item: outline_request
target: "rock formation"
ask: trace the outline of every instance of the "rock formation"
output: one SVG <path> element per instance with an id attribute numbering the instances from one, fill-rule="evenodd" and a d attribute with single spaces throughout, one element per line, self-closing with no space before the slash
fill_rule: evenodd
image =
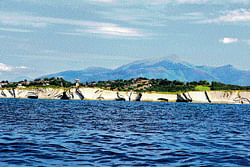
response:
<path id="1" fill-rule="evenodd" d="M 243 104 L 250 104 L 250 91 L 193 91 L 182 93 L 177 94 L 169 93 L 171 94 L 165 93 L 137 93 L 132 91 L 130 92 L 124 92 L 120 91 L 116 92 L 115 91 L 105 90 L 98 88 L 72 88 L 67 90 L 56 88 L 34 88 L 28 89 L 17 88 L 15 89 L 0 89 L 0 98 L 29 98 L 50 99 L 61 99 L 84 100 L 99 100 L 134 101 L 154 101 L 177 102 L 182 102 L 205 103 L 220 103 Z"/>

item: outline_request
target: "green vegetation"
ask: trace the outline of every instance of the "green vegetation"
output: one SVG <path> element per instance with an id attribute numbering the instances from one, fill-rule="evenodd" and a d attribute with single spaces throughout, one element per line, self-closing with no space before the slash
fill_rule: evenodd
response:
<path id="1" fill-rule="evenodd" d="M 53 78 L 36 79 L 33 81 L 29 81 L 25 80 L 17 82 L 12 82 L 4 81 L 0 82 L 5 84 L 2 84 L 2 88 L 44 88 L 48 87 L 53 88 L 69 88 L 73 86 L 73 84 L 71 82 L 67 81 L 62 78 L 58 77 L 51 77 Z"/>
<path id="2" fill-rule="evenodd" d="M 211 84 L 211 90 L 250 90 L 250 86 L 242 86 L 234 85 L 226 84 L 218 82 L 214 82 L 214 80 Z"/>
<path id="3" fill-rule="evenodd" d="M 63 87 L 71 87 L 72 85 L 72 83 L 63 79 L 64 78 L 56 77 L 52 77 L 52 78 L 36 79 L 32 82 L 29 83 L 29 86 L 42 86 L 40 85 L 47 87 L 45 86 L 49 86 L 52 87 L 50 86 Z"/>
<path id="4" fill-rule="evenodd" d="M 172 92 L 176 92 L 197 91 L 201 91 L 220 90 L 250 90 L 250 86 L 245 86 L 229 85 L 217 82 L 215 82 L 209 83 L 209 82 L 205 80 L 189 82 L 183 83 L 185 82 L 178 81 L 176 80 L 172 81 L 165 79 L 154 79 L 140 78 L 136 78 L 138 79 L 123 80 L 105 81 L 101 81 L 90 83 L 87 84 L 88 87 L 97 87 L 110 90 L 129 91 L 131 90 L 139 92 L 159 92 L 163 93 Z"/>
<path id="5" fill-rule="evenodd" d="M 195 91 L 208 91 L 212 89 L 208 86 L 199 85 L 195 87 Z"/>
<path id="6" fill-rule="evenodd" d="M 96 87 L 108 90 L 119 91 L 125 91 L 148 92 L 168 93 L 170 92 L 175 93 L 177 92 L 196 91 L 223 90 L 245 90 L 250 91 L 250 86 L 242 86 L 225 84 L 218 82 L 214 81 L 210 83 L 205 80 L 189 82 L 183 82 L 175 80 L 171 81 L 167 79 L 149 79 L 140 77 L 135 79 L 126 80 L 118 79 L 120 80 L 91 82 L 81 83 L 77 86 L 90 87 Z M 6 88 L 10 89 L 15 88 L 24 89 L 47 88 L 60 88 L 67 89 L 76 85 L 59 77 L 51 77 L 53 78 L 36 79 L 33 81 L 28 81 L 26 80 L 17 82 L 13 82 L 9 83 L 8 81 L 4 81 L 0 82 L 2 88 Z"/>

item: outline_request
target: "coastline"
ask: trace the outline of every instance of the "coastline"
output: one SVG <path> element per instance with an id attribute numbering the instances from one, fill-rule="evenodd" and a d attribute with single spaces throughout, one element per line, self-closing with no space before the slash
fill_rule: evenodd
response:
<path id="1" fill-rule="evenodd" d="M 84 87 L 76 88 L 67 88 L 69 89 L 61 88 L 51 88 L 24 88 L 4 89 L 0 89 L 0 98 L 18 98 L 27 99 L 31 98 L 44 99 L 58 99 L 81 100 L 95 100 L 118 101 L 140 101 L 163 102 L 180 102 L 203 103 L 217 103 L 240 104 L 250 104 L 250 91 L 239 91 L 235 90 L 227 91 L 190 91 L 182 93 L 164 92 L 146 92 L 140 93 L 132 91 L 128 92 L 122 91 L 116 91 L 106 90 L 99 88 L 88 88 Z"/>

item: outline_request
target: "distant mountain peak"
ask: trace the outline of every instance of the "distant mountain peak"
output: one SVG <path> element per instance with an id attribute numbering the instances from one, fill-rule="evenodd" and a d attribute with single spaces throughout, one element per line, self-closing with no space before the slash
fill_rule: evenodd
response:
<path id="1" fill-rule="evenodd" d="M 222 66 L 223 67 L 229 68 L 233 68 L 233 65 L 229 64 Z"/>
<path id="2" fill-rule="evenodd" d="M 170 56 L 166 56 L 157 58 L 150 58 L 142 60 L 136 61 L 135 60 L 135 64 L 137 62 L 142 62 L 146 64 L 154 64 L 165 61 L 174 63 L 178 63 L 185 62 L 183 61 L 176 55 L 168 55 Z"/>
<path id="3" fill-rule="evenodd" d="M 237 69 L 235 68 L 234 67 L 234 66 L 230 64 L 228 64 L 226 65 L 221 66 L 215 68 L 217 69 Z"/>
<path id="4" fill-rule="evenodd" d="M 250 85 L 250 71 L 245 71 L 236 69 L 231 64 L 227 65 L 218 67 L 206 66 L 196 66 L 182 60 L 176 55 L 167 56 L 158 58 L 153 58 L 135 61 L 128 64 L 122 66 L 114 70 L 101 67 L 89 67 L 83 70 L 79 71 L 67 71 L 55 74 L 49 75 L 50 76 L 63 76 L 63 78 L 67 80 L 74 81 L 75 78 L 79 78 L 83 82 L 106 80 L 127 79 L 142 77 L 153 78 L 166 78 L 170 80 L 191 81 L 197 81 L 201 80 L 214 81 L 222 82 L 228 84 L 245 85 Z"/>
<path id="5" fill-rule="evenodd" d="M 162 57 L 159 58 L 159 61 L 165 61 L 166 60 L 174 62 L 182 62 L 182 61 L 179 56 L 178 56 L 174 54 L 173 54 L 171 55 L 170 55 Z"/>
<path id="6" fill-rule="evenodd" d="M 158 58 L 151 58 L 140 60 L 135 61 L 128 64 L 122 66 L 116 69 L 116 70 L 120 71 L 123 70 L 136 68 L 141 67 L 142 68 L 150 67 L 154 67 L 158 66 L 158 67 L 162 66 L 164 67 L 171 66 L 172 69 L 174 65 L 180 64 L 187 67 L 192 67 L 194 66 L 182 60 L 176 55 L 169 55 L 171 56 L 166 56 Z"/>
<path id="7" fill-rule="evenodd" d="M 106 72 L 106 70 L 110 71 L 111 69 L 106 68 L 102 67 L 92 66 L 93 67 L 88 67 L 83 70 L 86 71 L 100 71 L 105 70 Z"/>

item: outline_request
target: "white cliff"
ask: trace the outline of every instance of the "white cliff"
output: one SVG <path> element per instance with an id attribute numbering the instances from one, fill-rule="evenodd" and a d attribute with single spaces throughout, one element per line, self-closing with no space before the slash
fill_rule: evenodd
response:
<path id="1" fill-rule="evenodd" d="M 62 99 L 64 96 L 66 99 L 79 100 L 102 100 L 133 101 L 158 101 L 179 102 L 183 102 L 206 103 L 222 103 L 243 104 L 250 104 L 250 91 L 193 91 L 182 93 L 177 94 L 169 93 L 138 93 L 133 91 L 127 92 L 106 90 L 98 88 L 72 88 L 68 89 L 56 88 L 30 88 L 32 89 L 24 88 L 17 88 L 15 89 L 0 89 L 0 98 L 29 98 L 31 94 L 36 95 L 40 99 Z"/>

